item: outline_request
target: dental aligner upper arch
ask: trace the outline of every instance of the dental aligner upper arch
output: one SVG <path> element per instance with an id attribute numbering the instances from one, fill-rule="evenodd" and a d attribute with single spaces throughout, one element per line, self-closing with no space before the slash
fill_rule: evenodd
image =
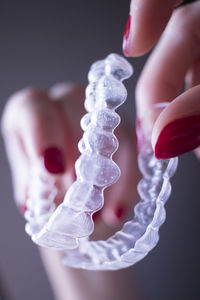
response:
<path id="1" fill-rule="evenodd" d="M 88 237 L 93 232 L 94 226 L 92 214 L 103 207 L 103 190 L 117 181 L 120 175 L 120 170 L 111 157 L 118 147 L 118 141 L 113 132 L 116 127 L 120 122 L 120 117 L 114 110 L 126 100 L 127 93 L 122 80 L 131 76 L 132 68 L 125 59 L 115 54 L 111 54 L 105 60 L 94 63 L 88 75 L 89 83 L 86 92 L 85 108 L 89 112 L 81 119 L 81 126 L 84 131 L 83 137 L 78 144 L 81 155 L 75 164 L 77 179 L 69 189 L 63 202 L 55 211 L 46 223 L 42 224 L 32 235 L 32 239 L 40 245 L 66 251 L 65 264 L 70 266 L 96 270 L 117 269 L 129 266 L 141 259 L 157 244 L 159 238 L 158 231 L 165 219 L 165 212 L 164 205 L 170 195 L 171 187 L 169 180 L 177 168 L 177 159 L 158 161 L 154 156 L 149 140 L 143 145 L 138 158 L 140 169 L 144 178 L 138 183 L 138 190 L 141 200 L 134 208 L 134 216 L 132 220 L 125 223 L 121 231 L 116 233 L 106 241 L 89 241 Z M 27 226 L 31 227 L 29 222 Z"/>

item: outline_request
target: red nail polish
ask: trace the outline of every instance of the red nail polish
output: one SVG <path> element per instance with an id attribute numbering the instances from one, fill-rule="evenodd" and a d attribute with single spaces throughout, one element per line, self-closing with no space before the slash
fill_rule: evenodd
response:
<path id="1" fill-rule="evenodd" d="M 60 174 L 64 173 L 65 169 L 64 161 L 63 160 L 63 156 L 61 152 L 58 148 L 54 147 L 49 147 L 51 148 L 46 149 L 43 154 L 43 159 L 44 165 L 47 171 L 53 174 Z"/>
<path id="2" fill-rule="evenodd" d="M 119 220 L 123 219 L 125 212 L 125 211 L 124 207 L 120 207 L 116 209 L 118 210 L 115 211 L 115 214 L 118 220 L 119 218 Z"/>
<path id="3" fill-rule="evenodd" d="M 189 151 L 193 150 L 200 145 L 200 115 L 193 115 L 195 116 L 184 117 L 167 124 L 161 132 L 157 140 L 155 147 L 155 156 L 159 159 L 165 159 L 177 156 Z"/>
<path id="4" fill-rule="evenodd" d="M 130 31 L 131 19 L 131 15 L 129 15 L 125 28 L 124 34 L 123 37 L 123 49 L 124 55 L 129 56 L 128 49 L 127 51 L 128 42 Z"/>

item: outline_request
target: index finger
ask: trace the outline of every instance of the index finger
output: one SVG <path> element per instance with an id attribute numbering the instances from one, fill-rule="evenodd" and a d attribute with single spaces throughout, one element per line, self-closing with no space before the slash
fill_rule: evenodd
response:
<path id="1" fill-rule="evenodd" d="M 132 0 L 130 7 L 130 15 L 126 27 L 124 35 L 123 44 L 123 51 L 126 56 L 139 56 L 144 54 L 148 51 L 155 45 L 165 28 L 170 18 L 174 8 L 183 1 L 179 0 L 169 0 L 165 1 L 155 0 Z"/>
<path id="2" fill-rule="evenodd" d="M 200 45 L 199 41 L 200 35 L 199 31 L 200 21 L 200 2 L 198 1 L 194 3 L 178 9 L 173 15 L 159 43 L 147 62 L 139 79 L 136 90 L 136 98 L 137 114 L 138 118 L 142 119 L 146 117 L 150 108 L 156 103 L 161 102 L 171 102 L 178 94 L 183 87 L 186 74 L 192 65 L 199 57 Z"/>

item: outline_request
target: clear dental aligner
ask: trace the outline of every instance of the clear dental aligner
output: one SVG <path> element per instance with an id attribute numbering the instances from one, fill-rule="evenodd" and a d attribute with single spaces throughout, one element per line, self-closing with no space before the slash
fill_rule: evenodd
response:
<path id="1" fill-rule="evenodd" d="M 177 165 L 177 158 L 168 160 L 156 160 L 149 141 L 143 144 L 138 157 L 139 166 L 144 178 L 138 183 L 138 190 L 141 200 L 135 207 L 133 219 L 125 223 L 122 229 L 105 241 L 90 241 L 89 237 L 94 229 L 92 214 L 102 208 L 104 200 L 103 195 L 104 189 L 117 181 L 120 175 L 120 168 L 112 161 L 112 156 L 118 147 L 118 141 L 113 132 L 116 127 L 120 122 L 120 117 L 115 111 L 126 99 L 127 93 L 122 81 L 132 75 L 132 67 L 123 57 L 111 53 L 106 59 L 93 64 L 88 75 L 89 83 L 86 89 L 85 109 L 89 112 L 81 119 L 81 126 L 84 131 L 83 137 L 78 144 L 81 155 L 76 162 L 75 166 L 77 179 L 69 189 L 62 204 L 55 209 L 52 199 L 57 195 L 53 182 L 51 183 L 52 193 L 48 194 L 45 210 L 41 209 L 44 204 L 37 196 L 30 193 L 28 209 L 25 216 L 28 221 L 25 229 L 32 237 L 33 241 L 40 245 L 64 251 L 66 256 L 62 262 L 66 265 L 79 268 L 98 270 L 117 269 L 128 267 L 143 258 L 157 243 L 159 238 L 158 231 L 165 219 L 165 210 L 164 205 L 171 192 L 170 178 L 175 172 Z M 46 184 L 47 191 L 49 189 L 50 185 Z M 39 208 L 35 207 L 36 203 Z"/>
<path id="2" fill-rule="evenodd" d="M 25 228 L 26 232 L 31 236 L 39 232 L 48 221 L 48 220 L 54 211 L 56 207 L 54 201 L 57 194 L 57 189 L 55 185 L 54 179 L 49 177 L 49 176 L 44 174 L 43 170 L 40 170 L 40 166 L 34 165 L 32 169 L 30 176 L 30 180 L 31 184 L 30 184 L 28 193 L 29 195 L 28 199 L 26 203 L 27 209 L 24 216 L 27 221 Z"/>
<path id="3" fill-rule="evenodd" d="M 80 238 L 87 237 L 94 231 L 94 224 L 92 218 L 92 214 L 102 208 L 104 200 L 103 195 L 103 190 L 108 186 L 116 182 L 120 175 L 120 168 L 112 161 L 112 156 L 118 147 L 118 141 L 113 132 L 115 128 L 120 122 L 120 117 L 114 110 L 126 100 L 127 94 L 126 90 L 121 81 L 131 76 L 133 71 L 131 65 L 123 58 L 115 54 L 111 54 L 104 60 L 96 62 L 92 66 L 88 76 L 90 82 L 86 90 L 86 95 L 85 106 L 88 113 L 81 119 L 81 125 L 84 132 L 83 137 L 79 143 L 79 149 L 82 154 L 76 162 L 75 166 L 77 178 L 68 191 L 62 204 L 52 213 L 55 208 L 50 200 L 45 203 L 49 205 L 49 212 L 41 213 L 40 208 L 40 197 L 38 197 L 30 191 L 30 196 L 28 200 L 28 209 L 25 216 L 28 221 L 26 227 L 26 231 L 31 235 L 33 240 L 40 245 L 62 250 L 78 248 Z M 38 185 L 34 185 L 34 190 L 37 194 Z M 39 183 L 43 177 L 41 175 L 38 181 Z M 34 208 L 37 203 L 38 208 Z M 52 215 L 49 219 L 50 212 Z M 46 218 L 49 218 L 45 223 Z M 46 187 L 48 190 L 48 183 Z"/>

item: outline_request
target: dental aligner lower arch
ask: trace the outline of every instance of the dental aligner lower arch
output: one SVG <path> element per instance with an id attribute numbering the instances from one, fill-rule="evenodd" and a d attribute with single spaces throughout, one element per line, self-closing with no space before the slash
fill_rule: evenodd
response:
<path id="1" fill-rule="evenodd" d="M 84 131 L 83 137 L 78 144 L 81 155 L 76 162 L 75 166 L 77 179 L 69 189 L 62 204 L 58 206 L 56 210 L 52 200 L 55 195 L 55 186 L 51 195 L 52 186 L 46 185 L 47 190 L 49 186 L 48 209 L 39 216 L 39 212 L 34 218 L 34 203 L 39 206 L 40 201 L 33 202 L 34 195 L 30 195 L 28 202 L 28 210 L 25 215 L 27 221 L 26 230 L 32 237 L 33 241 L 42 246 L 53 248 L 65 252 L 64 264 L 72 267 L 96 270 L 120 269 L 130 266 L 143 258 L 157 243 L 159 238 L 158 231 L 165 219 L 165 210 L 164 205 L 170 195 L 171 189 L 170 178 L 175 172 L 177 165 L 177 158 L 166 160 L 156 160 L 148 137 L 140 150 L 138 157 L 139 168 L 143 176 L 137 187 L 141 200 L 135 207 L 133 219 L 125 223 L 121 230 L 105 241 L 90 241 L 89 237 L 95 228 L 92 218 L 93 213 L 101 209 L 104 201 L 103 194 L 104 189 L 117 181 L 120 176 L 120 170 L 111 157 L 118 147 L 118 141 L 113 132 L 116 127 L 120 122 L 120 117 L 115 111 L 126 99 L 127 93 L 122 81 L 132 75 L 132 67 L 123 57 L 111 53 L 106 59 L 93 64 L 88 75 L 89 84 L 86 90 L 85 108 L 88 112 L 81 120 L 81 126 Z"/>

